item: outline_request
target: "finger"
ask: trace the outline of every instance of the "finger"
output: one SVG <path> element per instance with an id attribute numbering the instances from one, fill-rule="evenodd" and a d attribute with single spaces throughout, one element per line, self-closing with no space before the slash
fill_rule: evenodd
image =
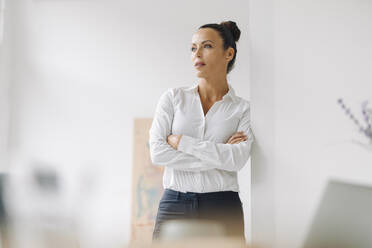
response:
<path id="1" fill-rule="evenodd" d="M 237 134 L 230 137 L 234 138 L 238 138 L 239 137 L 240 138 L 246 136 L 245 134 Z"/>
<path id="2" fill-rule="evenodd" d="M 234 140 L 243 141 L 247 140 L 247 137 L 243 137 L 239 138 L 233 140 L 236 141 Z"/>
<path id="3" fill-rule="evenodd" d="M 228 142 L 229 143 L 231 143 L 238 139 L 241 139 L 243 137 L 233 137 L 235 138 L 230 138 Z"/>
<path id="4" fill-rule="evenodd" d="M 234 134 L 230 137 L 240 137 L 245 136 L 244 132 L 239 132 Z"/>
<path id="5" fill-rule="evenodd" d="M 228 143 L 231 144 L 239 143 L 246 140 L 248 138 L 235 138 L 237 139 L 233 139 L 233 140 Z"/>
<path id="6" fill-rule="evenodd" d="M 243 138 L 247 136 L 243 134 L 244 135 L 239 135 L 233 136 L 229 138 L 229 141 L 233 141 L 231 140 L 238 138 Z"/>
<path id="7" fill-rule="evenodd" d="M 246 141 L 248 139 L 242 139 L 235 142 L 236 143 L 240 143 Z"/>
<path id="8" fill-rule="evenodd" d="M 244 139 L 248 137 L 245 135 L 243 135 L 241 136 L 234 137 L 229 140 L 230 142 L 235 140 L 236 139 Z"/>
<path id="9" fill-rule="evenodd" d="M 240 135 L 245 133 L 242 131 L 238 131 L 240 132 L 236 132 L 232 135 Z"/>

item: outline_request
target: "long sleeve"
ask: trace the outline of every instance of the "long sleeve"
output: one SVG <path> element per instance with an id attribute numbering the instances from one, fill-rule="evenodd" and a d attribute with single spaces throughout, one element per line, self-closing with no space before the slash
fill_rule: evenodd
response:
<path id="1" fill-rule="evenodd" d="M 152 124 L 149 133 L 149 144 L 151 161 L 154 165 L 163 166 L 167 166 L 178 170 L 191 171 L 199 171 L 211 169 L 211 166 L 207 166 L 208 163 L 203 162 L 198 158 L 192 155 L 176 150 L 167 143 L 167 137 L 171 134 L 172 124 L 174 114 L 173 99 L 173 94 L 172 89 L 169 89 L 162 94 L 158 102 Z"/>
<path id="2" fill-rule="evenodd" d="M 185 135 L 183 135 L 180 141 L 178 146 L 178 150 L 194 156 L 200 159 L 204 162 L 212 164 L 218 169 L 230 171 L 239 171 L 247 162 L 250 156 L 251 148 L 254 138 L 251 128 L 250 119 L 250 106 L 251 105 L 247 104 L 239 123 L 237 131 L 243 131 L 247 136 L 247 140 L 236 144 L 230 144 L 216 143 L 211 141 L 207 141 Z"/>

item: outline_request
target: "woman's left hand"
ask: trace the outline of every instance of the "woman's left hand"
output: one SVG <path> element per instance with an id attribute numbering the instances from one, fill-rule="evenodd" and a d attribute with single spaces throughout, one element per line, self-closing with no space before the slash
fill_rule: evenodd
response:
<path id="1" fill-rule="evenodd" d="M 183 135 L 169 135 L 167 138 L 167 143 L 173 147 L 173 148 L 177 150 L 178 146 L 179 143 L 182 136 Z"/>

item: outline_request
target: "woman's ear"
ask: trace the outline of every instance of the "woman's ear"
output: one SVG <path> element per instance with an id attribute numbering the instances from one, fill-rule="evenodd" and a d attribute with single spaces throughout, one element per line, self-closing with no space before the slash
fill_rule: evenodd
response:
<path id="1" fill-rule="evenodd" d="M 234 51 L 235 52 L 233 48 L 231 47 L 229 47 L 226 51 L 226 58 L 228 61 L 229 62 L 233 59 L 234 55 Z"/>

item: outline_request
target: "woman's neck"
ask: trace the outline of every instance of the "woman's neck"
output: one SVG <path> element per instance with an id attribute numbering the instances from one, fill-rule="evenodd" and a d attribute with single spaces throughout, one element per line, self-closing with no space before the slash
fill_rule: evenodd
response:
<path id="1" fill-rule="evenodd" d="M 213 80 L 213 81 L 203 78 L 199 81 L 198 87 L 198 91 L 201 98 L 203 100 L 214 102 L 222 99 L 222 98 L 229 90 L 227 79 L 225 78 L 221 80 Z"/>

